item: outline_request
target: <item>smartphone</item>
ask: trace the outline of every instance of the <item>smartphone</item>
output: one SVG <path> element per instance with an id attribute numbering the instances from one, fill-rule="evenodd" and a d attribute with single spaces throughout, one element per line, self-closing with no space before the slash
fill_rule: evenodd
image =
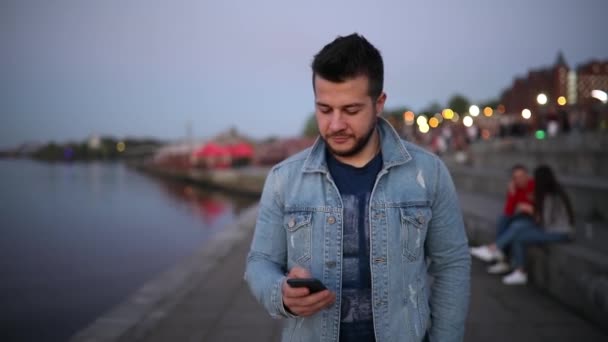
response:
<path id="1" fill-rule="evenodd" d="M 309 289 L 310 293 L 311 294 L 325 290 L 326 288 L 320 280 L 313 278 L 292 278 L 287 280 L 287 284 L 292 287 L 295 288 L 305 287 Z"/>

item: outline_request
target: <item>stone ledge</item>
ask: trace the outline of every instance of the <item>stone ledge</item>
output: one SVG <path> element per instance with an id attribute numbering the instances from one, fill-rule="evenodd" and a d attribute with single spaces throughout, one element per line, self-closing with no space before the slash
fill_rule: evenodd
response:
<path id="1" fill-rule="evenodd" d="M 532 283 L 537 287 L 548 293 L 562 303 L 596 324 L 603 330 L 608 331 L 608 258 L 603 254 L 573 243 L 571 244 L 554 244 L 541 247 L 537 246 L 528 248 L 527 269 Z M 482 211 L 467 202 L 465 195 L 465 199 L 461 201 L 466 229 L 470 242 L 475 245 L 491 242 L 495 240 L 495 217 L 496 211 Z"/>

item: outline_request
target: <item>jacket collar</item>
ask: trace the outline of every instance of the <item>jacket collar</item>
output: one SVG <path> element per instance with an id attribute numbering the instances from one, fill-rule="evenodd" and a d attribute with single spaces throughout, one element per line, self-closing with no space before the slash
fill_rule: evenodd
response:
<path id="1" fill-rule="evenodd" d="M 379 117 L 377 127 L 379 132 L 382 155 L 383 163 L 383 169 L 387 169 L 394 166 L 403 164 L 411 160 L 411 156 L 403 144 L 398 134 L 386 119 Z M 326 149 L 326 144 L 319 136 L 309 152 L 302 169 L 303 172 L 320 172 L 327 173 L 328 170 L 325 151 Z"/>

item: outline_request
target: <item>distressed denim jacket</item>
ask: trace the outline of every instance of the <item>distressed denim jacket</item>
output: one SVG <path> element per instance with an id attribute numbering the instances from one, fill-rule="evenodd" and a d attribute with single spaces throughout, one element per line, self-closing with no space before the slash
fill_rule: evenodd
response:
<path id="1" fill-rule="evenodd" d="M 400 138 L 387 121 L 379 119 L 379 129 L 383 159 L 383 166 L 376 179 L 371 195 L 369 208 L 370 232 L 370 260 L 372 284 L 372 306 L 375 335 L 378 342 L 393 341 L 420 341 L 424 339 L 441 342 L 462 341 L 470 291 L 470 257 L 459 203 L 449 172 L 438 157 Z M 343 208 L 340 194 L 328 170 L 325 155 L 325 143 L 318 138 L 312 147 L 291 157 L 272 168 L 263 189 L 255 231 L 247 262 L 245 277 L 254 296 L 274 318 L 286 318 L 281 341 L 308 341 L 339 342 L 341 305 Z M 309 317 L 294 316 L 284 309 L 281 290 L 287 271 L 297 265 L 304 267 L 337 295 L 336 304 Z"/>

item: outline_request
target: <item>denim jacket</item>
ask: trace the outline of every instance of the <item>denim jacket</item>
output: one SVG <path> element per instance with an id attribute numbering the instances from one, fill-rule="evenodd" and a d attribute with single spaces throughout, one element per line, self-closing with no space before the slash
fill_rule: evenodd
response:
<path id="1" fill-rule="evenodd" d="M 386 120 L 379 119 L 378 129 L 380 134 L 383 166 L 376 179 L 369 203 L 370 235 L 370 261 L 372 284 L 372 306 L 375 335 L 378 342 L 393 341 L 420 341 L 426 338 L 438 342 L 462 341 L 470 291 L 470 256 L 459 203 L 449 172 L 439 158 L 417 146 L 401 139 Z M 340 194 L 328 170 L 325 155 L 325 143 L 319 138 L 313 146 L 289 158 L 272 168 L 266 180 L 261 198 L 254 236 L 246 264 L 245 278 L 254 296 L 274 318 L 286 318 L 281 341 L 339 342 L 341 304 L 343 207 Z M 310 317 L 293 316 L 283 307 L 281 290 L 287 271 L 297 265 L 305 268 L 328 288 L 336 293 L 336 303 Z"/>

